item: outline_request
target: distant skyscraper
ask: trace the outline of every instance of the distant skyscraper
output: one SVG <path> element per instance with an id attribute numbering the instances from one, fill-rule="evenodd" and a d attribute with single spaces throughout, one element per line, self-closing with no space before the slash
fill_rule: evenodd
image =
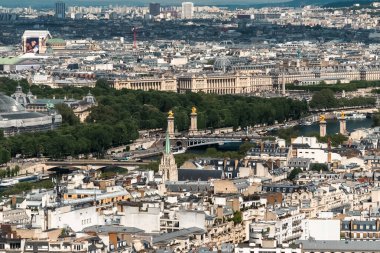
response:
<path id="1" fill-rule="evenodd" d="M 160 14 L 160 3 L 150 3 L 149 6 L 149 11 L 152 16 L 156 16 Z"/>
<path id="2" fill-rule="evenodd" d="M 182 13 L 181 18 L 184 19 L 192 19 L 193 17 L 194 10 L 194 6 L 192 2 L 183 2 L 182 5 Z"/>
<path id="3" fill-rule="evenodd" d="M 64 19 L 65 17 L 65 3 L 63 2 L 56 2 L 55 5 L 55 16 L 60 19 Z"/>

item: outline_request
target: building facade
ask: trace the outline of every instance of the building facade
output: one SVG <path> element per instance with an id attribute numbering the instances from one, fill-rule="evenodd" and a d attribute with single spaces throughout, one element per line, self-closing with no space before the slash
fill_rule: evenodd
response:
<path id="1" fill-rule="evenodd" d="M 177 92 L 177 85 L 176 80 L 174 77 L 160 78 L 155 78 L 150 78 L 129 79 L 121 80 L 115 80 L 112 85 L 115 89 L 119 90 L 124 89 L 138 90 L 149 91 L 149 90 L 166 91 Z"/>
<path id="2" fill-rule="evenodd" d="M 194 15 L 194 6 L 192 2 L 183 2 L 182 5 L 182 9 L 181 18 L 184 19 L 192 19 Z"/>
<path id="3" fill-rule="evenodd" d="M 150 3 L 149 6 L 149 11 L 150 15 L 155 16 L 159 15 L 160 13 L 160 3 Z"/>
<path id="4" fill-rule="evenodd" d="M 65 12 L 66 10 L 65 3 L 63 2 L 57 2 L 55 5 L 55 14 L 56 18 L 60 19 L 64 19 L 66 16 Z"/>

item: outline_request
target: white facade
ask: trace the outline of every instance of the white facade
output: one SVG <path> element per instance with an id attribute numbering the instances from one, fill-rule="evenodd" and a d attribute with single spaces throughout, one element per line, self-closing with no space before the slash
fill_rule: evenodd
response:
<path id="1" fill-rule="evenodd" d="M 170 65 L 176 66 L 180 65 L 184 65 L 188 63 L 188 59 L 185 57 L 176 57 L 172 59 L 170 63 Z"/>
<path id="2" fill-rule="evenodd" d="M 305 214 L 303 213 L 297 213 L 299 214 L 294 214 L 282 219 L 278 220 L 275 226 L 276 230 L 276 236 L 277 242 L 278 244 L 289 243 L 299 239 L 300 238 L 302 234 L 302 230 L 301 223 L 304 218 L 305 218 Z"/>
<path id="3" fill-rule="evenodd" d="M 299 248 L 293 249 L 289 247 L 289 248 L 278 247 L 276 248 L 268 248 L 250 247 L 238 246 L 236 247 L 235 248 L 235 253 L 300 253 L 303 251 Z"/>
<path id="4" fill-rule="evenodd" d="M 73 231 L 77 232 L 82 230 L 87 227 L 96 225 L 100 225 L 99 221 L 100 221 L 99 217 L 96 211 L 96 207 L 92 206 L 84 208 L 75 209 L 71 206 L 66 206 L 58 208 L 54 210 L 49 210 L 47 214 L 47 223 L 48 229 L 53 228 L 61 228 L 70 227 Z"/>
<path id="5" fill-rule="evenodd" d="M 182 5 L 182 11 L 181 18 L 184 19 L 192 19 L 194 15 L 194 6 L 192 2 L 183 2 Z"/>
<path id="6" fill-rule="evenodd" d="M 316 240 L 340 240 L 340 220 L 336 219 L 306 219 L 302 221 L 302 228 L 303 234 L 302 232 L 301 240 L 307 240 L 310 238 L 312 238 Z"/>
<path id="7" fill-rule="evenodd" d="M 124 209 L 124 213 L 125 215 L 121 218 L 120 225 L 131 227 L 135 227 L 143 230 L 147 233 L 160 232 L 160 208 L 156 207 L 148 207 L 144 210 L 138 207 L 132 206 L 125 206 Z"/>
<path id="8" fill-rule="evenodd" d="M 319 143 L 316 137 L 307 137 L 301 136 L 292 140 L 292 144 L 306 144 L 310 146 L 312 148 L 327 148 L 327 144 L 325 143 Z"/>
<path id="9" fill-rule="evenodd" d="M 51 76 L 49 75 L 36 73 L 36 74 L 33 75 L 30 81 L 32 82 L 30 83 L 36 84 L 51 85 L 53 82 L 53 80 Z"/>
<path id="10" fill-rule="evenodd" d="M 176 213 L 178 214 L 177 215 L 179 223 L 179 227 L 180 229 L 185 228 L 197 227 L 202 229 L 206 229 L 206 222 L 205 218 L 206 216 L 204 212 L 200 211 L 180 211 Z"/>
<path id="11" fill-rule="evenodd" d="M 320 149 L 297 149 L 297 157 L 300 158 L 308 158 L 312 159 L 312 162 L 315 163 L 327 163 L 328 161 L 328 152 L 324 150 Z M 343 159 L 342 158 L 339 154 L 335 153 L 331 153 L 331 157 L 332 161 L 340 161 Z"/>

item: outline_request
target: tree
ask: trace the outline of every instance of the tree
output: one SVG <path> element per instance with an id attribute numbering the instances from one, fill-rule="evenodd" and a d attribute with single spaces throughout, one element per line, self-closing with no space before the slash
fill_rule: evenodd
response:
<path id="1" fill-rule="evenodd" d="M 240 145 L 239 149 L 238 153 L 239 151 L 239 154 L 244 155 L 246 155 L 249 150 L 254 146 L 253 143 L 248 142 L 244 142 L 244 143 Z"/>
<path id="2" fill-rule="evenodd" d="M 323 137 L 320 137 L 318 133 L 316 136 L 320 142 L 326 143 L 330 140 L 332 146 L 336 146 L 334 147 L 344 144 L 342 143 L 348 140 L 348 137 L 339 133 L 340 134 L 330 134 Z"/>
<path id="3" fill-rule="evenodd" d="M 98 89 L 107 90 L 111 89 L 110 88 L 108 81 L 105 79 L 100 79 L 96 81 L 95 87 Z"/>
<path id="4" fill-rule="evenodd" d="M 153 170 L 154 172 L 158 172 L 159 166 L 159 162 L 150 162 L 149 164 L 140 166 L 141 169 L 148 170 Z"/>
<path id="5" fill-rule="evenodd" d="M 0 164 L 4 164 L 9 162 L 11 159 L 11 155 L 9 151 L 4 148 L 1 148 L 0 146 Z"/>
<path id="6" fill-rule="evenodd" d="M 380 111 L 379 111 L 373 114 L 373 125 L 374 127 L 379 126 L 380 126 Z"/>
<path id="7" fill-rule="evenodd" d="M 19 165 L 16 165 L 14 169 L 16 175 L 18 175 L 20 171 L 20 169 Z"/>
<path id="8" fill-rule="evenodd" d="M 240 224 L 242 221 L 242 215 L 241 211 L 236 211 L 235 210 L 234 215 L 232 219 L 235 225 L 238 224 Z"/>
<path id="9" fill-rule="evenodd" d="M 33 94 L 43 98 L 71 96 L 77 98 L 81 98 L 90 91 L 95 95 L 99 105 L 92 108 L 85 124 L 78 124 L 78 120 L 70 109 L 64 105 L 57 105 L 57 109 L 63 117 L 64 124 L 59 129 L 41 133 L 25 133 L 6 138 L 0 138 L 0 148 L 6 149 L 12 156 L 20 154 L 26 157 L 30 156 L 45 155 L 57 158 L 73 155 L 95 153 L 102 157 L 105 150 L 113 146 L 128 144 L 138 138 L 138 130 L 143 129 L 160 128 L 165 129 L 167 124 L 166 115 L 169 110 L 173 110 L 175 114 L 175 123 L 178 130 L 187 130 L 189 126 L 189 114 L 192 106 L 197 107 L 198 117 L 198 128 L 203 129 L 221 127 L 232 127 L 236 129 L 240 127 L 252 126 L 256 124 L 272 124 L 276 121 L 281 122 L 288 119 L 298 119 L 308 110 L 306 101 L 298 101 L 287 98 L 276 98 L 248 97 L 232 95 L 222 95 L 201 93 L 193 93 L 179 94 L 172 92 L 121 90 L 116 90 L 109 86 L 107 80 L 98 80 L 95 88 L 81 88 L 69 87 L 54 89 L 50 87 L 32 85 L 30 88 Z M 18 83 L 27 88 L 27 80 L 16 81 L 5 78 L 0 78 L 0 91 L 10 94 L 14 92 Z M 242 155 L 231 152 L 217 153 L 222 157 L 238 158 Z"/>
<path id="10" fill-rule="evenodd" d="M 7 172 L 6 171 L 1 169 L 0 172 L 0 178 L 2 179 L 6 177 L 7 176 Z"/>
<path id="11" fill-rule="evenodd" d="M 319 109 L 328 108 L 332 108 L 337 107 L 338 103 L 334 93 L 332 90 L 328 89 L 324 89 L 322 90 L 317 92 L 313 95 L 311 100 L 310 103 L 310 107 L 313 108 Z"/>
<path id="12" fill-rule="evenodd" d="M 312 163 L 314 164 L 310 164 L 310 170 L 317 171 L 318 171 L 318 172 L 322 170 L 323 171 L 328 171 L 328 168 L 327 164 L 319 163 Z"/>
<path id="13" fill-rule="evenodd" d="M 290 173 L 288 176 L 289 181 L 290 180 L 294 180 L 298 174 L 302 172 L 302 169 L 298 168 L 294 168 Z"/>
<path id="14" fill-rule="evenodd" d="M 11 170 L 9 166 L 6 168 L 6 176 L 9 177 L 11 176 Z"/>
<path id="15" fill-rule="evenodd" d="M 59 112 L 58 113 L 62 115 L 62 122 L 67 124 L 70 125 L 74 125 L 79 124 L 79 118 L 76 116 L 71 108 L 65 104 L 62 103 L 60 104 L 55 105 L 55 109 Z"/>

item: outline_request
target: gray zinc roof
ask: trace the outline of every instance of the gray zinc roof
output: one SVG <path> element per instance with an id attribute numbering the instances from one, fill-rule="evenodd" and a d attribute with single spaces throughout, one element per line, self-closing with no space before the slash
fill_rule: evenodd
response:
<path id="1" fill-rule="evenodd" d="M 322 252 L 320 251 L 339 252 L 378 252 L 380 248 L 380 241 L 350 241 L 338 240 L 326 241 L 306 240 L 302 240 L 298 242 L 302 245 L 303 250 L 311 251 L 315 251 Z"/>

